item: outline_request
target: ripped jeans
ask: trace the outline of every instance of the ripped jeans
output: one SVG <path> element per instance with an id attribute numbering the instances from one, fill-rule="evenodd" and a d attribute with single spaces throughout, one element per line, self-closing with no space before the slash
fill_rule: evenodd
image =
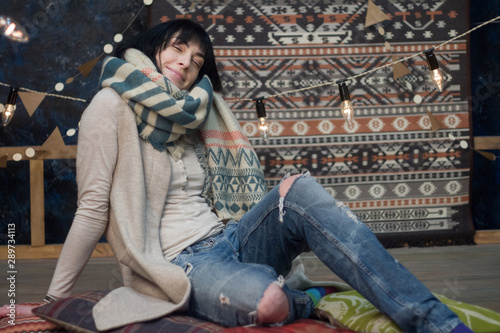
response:
<path id="1" fill-rule="evenodd" d="M 298 178 L 280 201 L 279 185 L 272 190 L 261 202 L 244 215 L 239 223 L 230 222 L 220 235 L 206 239 L 184 250 L 173 262 L 184 267 L 193 286 L 189 307 L 191 314 L 231 327 L 255 324 L 257 316 L 257 305 L 264 292 L 271 283 L 277 283 L 282 287 L 289 301 L 290 314 L 283 324 L 310 316 L 314 308 L 313 302 L 303 291 L 293 290 L 283 284 L 283 278 L 290 270 L 292 260 L 308 248 L 338 276 L 358 291 L 380 310 L 388 315 L 406 332 L 449 332 L 461 322 L 448 307 L 437 300 L 422 283 L 392 257 L 379 242 L 371 231 L 342 203 L 333 198 L 312 178 L 306 173 Z"/>

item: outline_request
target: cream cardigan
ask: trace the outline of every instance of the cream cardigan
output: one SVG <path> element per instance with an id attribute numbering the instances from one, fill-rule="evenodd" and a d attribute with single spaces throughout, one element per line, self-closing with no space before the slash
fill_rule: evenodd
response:
<path id="1" fill-rule="evenodd" d="M 131 323 L 154 319 L 186 307 L 190 294 L 190 283 L 183 269 L 164 260 L 160 242 L 159 225 L 170 180 L 170 164 L 167 154 L 156 150 L 137 135 L 137 127 L 134 114 L 126 103 L 112 89 L 102 89 L 95 97 L 89 107 L 108 107 L 117 111 L 117 158 L 110 191 L 109 220 L 105 234 L 117 260 L 120 264 L 125 286 L 112 291 L 93 308 L 94 319 L 98 330 L 107 330 Z"/>
<path id="2" fill-rule="evenodd" d="M 112 176 L 112 181 L 109 191 L 109 214 L 107 202 L 91 203 L 100 207 L 102 211 L 97 215 L 91 210 L 84 212 L 78 211 L 76 219 L 96 220 L 98 225 L 106 226 L 106 237 L 120 266 L 125 286 L 113 290 L 94 306 L 93 314 L 97 330 L 107 330 L 133 323 L 156 319 L 178 310 L 182 310 L 187 307 L 190 294 L 190 283 L 183 269 L 165 260 L 162 252 L 160 240 L 160 222 L 169 185 L 171 168 L 167 154 L 154 149 L 152 145 L 139 138 L 134 114 L 129 107 L 116 92 L 106 87 L 96 94 L 86 112 L 98 114 L 102 113 L 108 123 L 116 126 L 117 139 L 116 146 L 109 149 L 111 154 L 116 154 L 116 164 L 107 166 L 108 176 Z M 90 256 L 91 250 L 79 252 L 86 240 L 82 240 L 70 232 L 59 260 L 71 266 L 75 271 L 67 270 L 62 274 L 59 262 L 49 292 L 53 289 L 61 292 L 58 296 L 68 293 Z M 332 282 L 311 282 L 304 274 L 304 268 L 299 259 L 295 261 L 292 271 L 287 278 L 287 283 L 291 288 L 302 289 L 317 285 L 332 285 Z M 96 147 L 87 147 L 79 144 L 79 158 L 86 156 L 85 149 L 91 149 Z M 94 191 L 88 184 L 83 184 L 79 191 Z M 93 248 L 101 235 L 100 234 L 89 244 Z M 87 181 L 84 174 L 77 179 L 79 183 Z M 72 253 L 79 258 L 75 262 L 69 262 L 75 258 L 64 253 Z M 80 247 L 71 242 L 81 242 Z M 213 107 L 217 107 L 217 98 Z M 338 284 L 342 288 L 347 286 Z"/>

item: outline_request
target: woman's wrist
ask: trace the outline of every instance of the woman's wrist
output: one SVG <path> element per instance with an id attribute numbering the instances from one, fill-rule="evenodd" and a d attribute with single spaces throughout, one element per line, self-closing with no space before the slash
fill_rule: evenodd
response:
<path id="1" fill-rule="evenodd" d="M 47 294 L 44 299 L 44 302 L 49 303 L 53 302 L 58 300 L 60 298 L 57 298 L 49 294 Z"/>

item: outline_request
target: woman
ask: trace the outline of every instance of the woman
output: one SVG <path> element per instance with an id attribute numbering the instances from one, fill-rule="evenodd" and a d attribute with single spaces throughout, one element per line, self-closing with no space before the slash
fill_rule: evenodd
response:
<path id="1" fill-rule="evenodd" d="M 293 259 L 308 247 L 333 271 L 399 324 L 405 332 L 471 332 L 446 306 L 441 303 L 412 275 L 389 255 L 366 226 L 342 203 L 335 200 L 307 174 L 288 177 L 267 194 L 259 160 L 221 97 L 213 91 L 222 90 L 211 43 L 207 34 L 198 24 L 185 20 L 175 20 L 157 26 L 117 48 L 116 57 L 108 58 L 103 67 L 100 90 L 82 117 L 78 144 L 77 173 L 79 196 L 78 209 L 58 263 L 47 297 L 52 300 L 68 296 L 100 237 L 104 232 L 121 266 L 125 286 L 112 291 L 93 308 L 97 329 L 105 330 L 131 323 L 157 318 L 178 310 L 186 310 L 189 314 L 228 326 L 257 325 L 288 323 L 311 315 L 315 303 L 308 293 L 288 288 L 283 278 L 290 270 Z"/>

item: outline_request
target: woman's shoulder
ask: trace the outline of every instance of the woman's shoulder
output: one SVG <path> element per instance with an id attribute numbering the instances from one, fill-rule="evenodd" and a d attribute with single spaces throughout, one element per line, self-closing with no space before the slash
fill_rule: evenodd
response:
<path id="1" fill-rule="evenodd" d="M 125 111 L 130 113 L 130 108 L 120 95 L 110 88 L 103 88 L 95 95 L 89 105 L 86 109 L 83 116 L 85 117 L 89 117 L 97 116 L 101 118 L 112 118 L 116 119 L 119 113 Z"/>
<path id="2" fill-rule="evenodd" d="M 117 107 L 121 106 L 124 107 L 128 105 L 125 102 L 117 92 L 110 88 L 106 87 L 102 89 L 92 98 L 91 104 L 96 104 L 103 105 L 111 107 Z"/>

